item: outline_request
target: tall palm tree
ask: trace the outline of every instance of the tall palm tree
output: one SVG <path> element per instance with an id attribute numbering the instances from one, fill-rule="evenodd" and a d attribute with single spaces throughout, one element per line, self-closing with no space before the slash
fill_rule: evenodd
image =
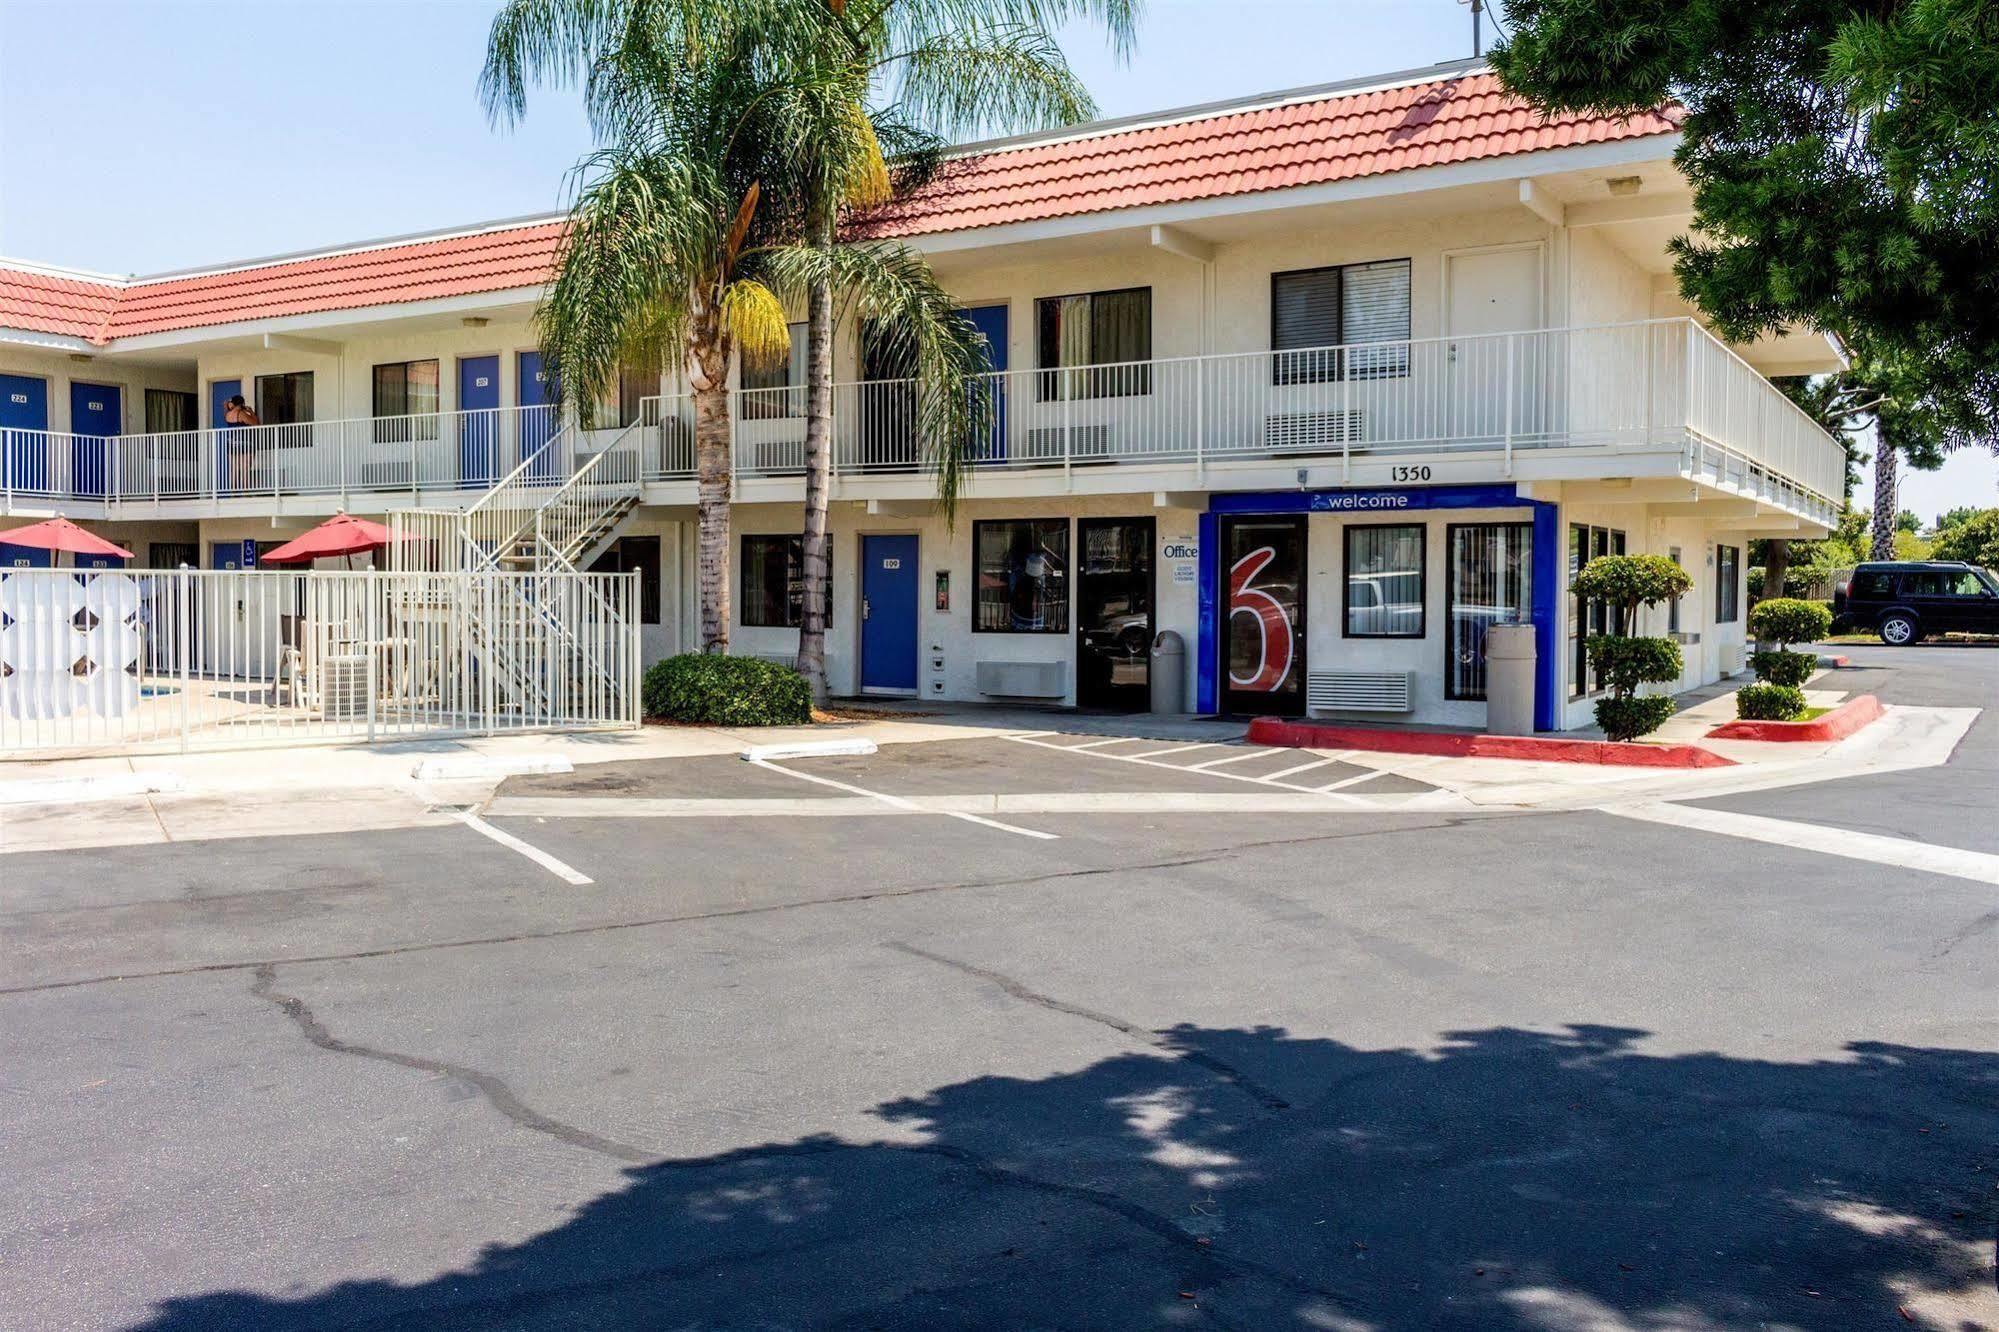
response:
<path id="1" fill-rule="evenodd" d="M 671 355 L 690 386 L 695 416 L 700 637 L 703 651 L 726 652 L 729 638 L 731 441 L 728 378 L 732 357 L 763 365 L 787 355 L 789 340 L 783 304 L 761 273 L 775 223 L 763 205 L 758 146 L 742 135 L 772 77 L 763 10 L 715 0 L 509 0 L 493 22 L 481 84 L 482 100 L 495 120 L 515 121 L 523 114 L 530 81 L 580 86 L 598 148 L 578 164 L 560 267 L 536 314 L 544 357 L 561 399 L 588 404 L 602 395 L 622 364 L 660 365 Z"/>
<path id="2" fill-rule="evenodd" d="M 805 286 L 807 317 L 806 493 L 803 529 L 804 600 L 798 663 L 818 699 L 827 694 L 824 651 L 830 570 L 827 514 L 832 472 L 832 369 L 837 300 L 857 310 L 886 359 L 910 366 L 920 403 L 914 423 L 938 478 L 939 501 L 947 514 L 954 512 L 972 445 L 983 438 L 995 398 L 964 381 L 987 368 L 986 352 L 919 256 L 902 246 L 835 244 L 841 208 L 883 201 L 890 180 L 883 144 L 896 159 L 895 186 L 917 188 L 934 173 L 949 139 L 985 131 L 1012 132 L 1074 123 L 1094 115 L 1094 105 L 1066 61 L 1054 32 L 1072 19 L 1098 22 L 1121 54 L 1130 48 L 1140 0 L 806 0 L 784 30 L 798 43 L 788 58 L 800 75 L 765 139 L 774 146 L 792 145 L 790 181 L 803 215 L 804 245 L 786 269 Z"/>

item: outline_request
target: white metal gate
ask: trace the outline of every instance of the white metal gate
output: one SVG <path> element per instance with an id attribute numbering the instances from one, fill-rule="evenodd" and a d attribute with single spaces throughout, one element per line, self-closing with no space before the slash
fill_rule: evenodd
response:
<path id="1" fill-rule="evenodd" d="M 640 659 L 636 575 L 481 571 L 429 572 L 81 571 L 0 569 L 0 759 L 62 752 L 105 753 L 338 741 L 374 742 L 430 735 L 632 727 L 638 724 Z"/>

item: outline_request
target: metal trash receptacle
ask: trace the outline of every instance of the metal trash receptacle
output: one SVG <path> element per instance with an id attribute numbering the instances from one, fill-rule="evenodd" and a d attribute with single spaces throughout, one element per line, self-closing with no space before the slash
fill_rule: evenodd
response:
<path id="1" fill-rule="evenodd" d="M 1153 713 L 1178 714 L 1186 712 L 1185 689 L 1186 648 L 1182 636 L 1173 630 L 1162 630 L 1155 636 L 1150 653 L 1150 708 Z"/>
<path id="2" fill-rule="evenodd" d="M 1530 735 L 1534 733 L 1534 690 L 1537 661 L 1535 628 L 1530 624 L 1498 624 L 1488 628 L 1485 640 L 1487 711 L 1486 732 L 1497 735 Z"/>

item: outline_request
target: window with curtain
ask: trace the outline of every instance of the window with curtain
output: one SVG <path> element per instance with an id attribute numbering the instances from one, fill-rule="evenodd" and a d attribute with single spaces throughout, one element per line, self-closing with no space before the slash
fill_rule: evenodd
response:
<path id="1" fill-rule="evenodd" d="M 1408 372 L 1411 298 L 1411 264 L 1407 258 L 1272 274 L 1272 315 L 1273 383 L 1281 385 L 1331 382 L 1344 377 L 1362 379 L 1406 376 Z"/>
<path id="2" fill-rule="evenodd" d="M 1423 637 L 1425 632 L 1425 528 L 1419 524 L 1403 525 L 1362 525 L 1345 527 L 1345 637 Z"/>
<path id="3" fill-rule="evenodd" d="M 1151 393 L 1152 321 L 1152 290 L 1148 287 L 1048 298 L 1036 301 L 1040 401 L 1145 395 Z"/>
<path id="4" fill-rule="evenodd" d="M 1716 624 L 1737 622 L 1740 615 L 1740 568 L 1741 552 L 1739 547 L 1718 545 L 1716 549 Z"/>
<path id="5" fill-rule="evenodd" d="M 622 429 L 638 423 L 642 415 L 644 398 L 659 396 L 661 392 L 659 371 L 620 365 L 614 385 L 610 385 L 601 399 L 588 405 L 586 430 Z"/>
<path id="6" fill-rule="evenodd" d="M 377 418 L 374 433 L 377 443 L 435 439 L 437 435 L 436 413 L 439 409 L 439 360 L 432 359 L 380 364 L 373 366 L 372 415 Z"/>
<path id="7" fill-rule="evenodd" d="M 311 443 L 309 424 L 313 419 L 313 372 L 289 372 L 280 374 L 258 376 L 255 381 L 256 409 L 260 422 L 266 426 L 288 427 L 274 432 L 279 447 L 290 448 L 309 447 Z"/>
<path id="8" fill-rule="evenodd" d="M 973 524 L 974 574 L 974 633 L 1066 633 L 1068 629 L 1069 592 L 1068 575 L 1069 520 L 1061 519 L 978 521 Z"/>
<path id="9" fill-rule="evenodd" d="M 803 620 L 804 594 L 803 538 L 799 534 L 777 535 L 746 535 L 741 539 L 740 616 L 744 627 L 799 628 Z M 830 583 L 832 551 L 828 551 L 828 618 L 832 612 Z"/>
<path id="10" fill-rule="evenodd" d="M 1448 621 L 1445 697 L 1454 700 L 1480 700 L 1486 697 L 1485 635 L 1492 625 L 1525 622 L 1532 603 L 1532 524 L 1452 524 L 1448 533 L 1447 603 Z"/>
<path id="11" fill-rule="evenodd" d="M 743 390 L 764 390 L 760 392 L 747 392 L 740 398 L 745 419 L 771 419 L 803 416 L 806 411 L 806 363 L 808 340 L 808 325 L 804 322 L 789 323 L 790 351 L 786 360 L 764 368 L 744 367 L 740 379 Z"/>
<path id="12" fill-rule="evenodd" d="M 197 395 L 191 392 L 147 388 L 144 394 L 145 426 L 146 432 L 152 434 L 192 431 L 198 428 L 197 413 Z"/>

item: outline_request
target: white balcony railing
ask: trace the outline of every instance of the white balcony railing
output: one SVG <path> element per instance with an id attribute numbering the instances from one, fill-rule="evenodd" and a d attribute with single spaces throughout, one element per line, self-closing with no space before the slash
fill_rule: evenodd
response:
<path id="1" fill-rule="evenodd" d="M 1689 473 L 1712 475 L 1803 508 L 1836 510 L 1844 489 L 1845 451 L 1752 367 L 1690 318 L 1617 325 L 1167 359 L 1059 370 L 1014 370 L 981 377 L 992 425 L 972 460 L 983 469 L 1223 462 L 1303 456 L 1341 460 L 1402 454 L 1498 454 L 1507 468 L 1522 455 L 1557 449 L 1678 450 Z M 835 466 L 844 475 L 918 471 L 929 466 L 916 429 L 916 385 L 909 380 L 835 384 L 833 390 Z M 803 471 L 803 390 L 790 386 L 735 393 L 735 468 L 743 476 L 780 476 Z M 660 423 L 653 478 L 692 474 L 692 432 L 686 400 L 668 397 L 653 410 Z"/>
<path id="2" fill-rule="evenodd" d="M 0 502 L 73 500 L 119 506 L 145 502 L 297 495 L 343 495 L 370 492 L 484 491 L 531 458 L 545 463 L 544 482 L 555 486 L 568 476 L 574 462 L 542 447 L 558 434 L 556 410 L 551 405 L 104 437 L 21 430 L 0 431 Z"/>
<path id="3" fill-rule="evenodd" d="M 1616 325 L 1180 358 L 1055 370 L 1017 370 L 982 376 L 978 386 L 991 420 L 972 461 L 981 470 L 1073 469 L 1304 458 L 1340 462 L 1406 455 L 1492 455 L 1505 476 L 1521 458 L 1561 450 L 1673 452 L 1684 471 L 1825 519 L 1836 514 L 1845 486 L 1845 451 L 1756 370 L 1689 318 Z M 560 429 L 554 407 L 542 406 L 103 438 L 19 430 L 0 431 L 0 508 L 58 500 L 104 503 L 108 511 L 156 501 L 378 492 L 427 493 L 560 485 L 608 436 Z M 835 465 L 843 476 L 921 472 L 931 465 L 918 433 L 914 382 L 876 381 L 833 386 Z M 733 392 L 735 469 L 744 478 L 798 475 L 804 464 L 804 391 L 793 387 Z M 687 395 L 646 398 L 633 443 L 641 476 L 648 481 L 685 480 L 695 475 L 694 413 Z"/>

